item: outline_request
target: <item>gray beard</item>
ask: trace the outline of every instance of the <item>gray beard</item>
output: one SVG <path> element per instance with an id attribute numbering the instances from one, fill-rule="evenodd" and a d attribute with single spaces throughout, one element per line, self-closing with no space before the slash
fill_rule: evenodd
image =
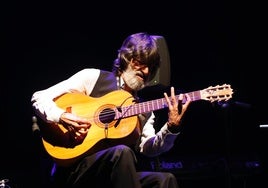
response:
<path id="1" fill-rule="evenodd" d="M 123 73 L 123 78 L 126 85 L 131 88 L 131 89 L 136 91 L 141 89 L 145 87 L 145 83 L 144 82 L 139 80 L 136 76 L 136 72 L 132 69 L 130 65 L 129 65 L 126 71 L 124 72 Z"/>

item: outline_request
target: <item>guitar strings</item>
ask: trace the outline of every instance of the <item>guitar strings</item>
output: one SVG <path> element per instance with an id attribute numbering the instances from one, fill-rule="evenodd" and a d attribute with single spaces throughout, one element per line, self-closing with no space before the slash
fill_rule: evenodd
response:
<path id="1" fill-rule="evenodd" d="M 118 106 L 115 106 L 115 108 L 110 108 L 110 111 L 105 112 L 101 111 L 103 112 L 101 115 L 102 118 L 107 118 L 112 116 L 110 115 L 119 115 L 121 116 L 116 116 L 116 119 L 112 119 L 115 120 L 119 121 L 129 112 L 136 112 L 132 114 L 135 115 L 137 115 L 139 111 L 139 113 L 151 111 L 156 110 L 167 107 L 167 105 L 165 99 L 166 98 L 157 99 L 140 103 L 136 103 L 131 105 L 125 106 L 123 106 L 126 101 L 131 98 L 131 96 L 127 98 Z M 193 101 L 201 99 L 205 99 L 200 95 L 200 92 L 205 91 L 203 90 L 200 90 L 191 92 L 188 93 Z M 92 120 L 99 119 L 100 119 L 99 116 L 94 116 L 93 115 Z M 220 88 L 218 87 L 211 87 L 207 89 L 215 91 L 215 88 Z M 178 95 L 175 96 L 178 101 Z M 185 103 L 185 99 L 184 98 L 182 102 Z M 225 90 L 228 85 L 224 85 L 226 87 L 224 88 Z M 136 102 L 135 98 L 132 102 Z M 207 94 L 208 92 L 208 91 L 204 90 L 206 91 Z M 229 96 L 228 100 L 230 98 Z M 108 109 L 107 107 L 106 111 Z M 132 115 L 127 116 L 128 117 Z M 120 113 L 115 113 L 118 112 Z"/>

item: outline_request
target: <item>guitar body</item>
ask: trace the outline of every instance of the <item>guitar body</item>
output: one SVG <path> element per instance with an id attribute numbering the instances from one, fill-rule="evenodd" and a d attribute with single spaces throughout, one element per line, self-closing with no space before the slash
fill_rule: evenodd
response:
<path id="1" fill-rule="evenodd" d="M 94 98 L 78 93 L 67 93 L 58 98 L 55 102 L 61 108 L 71 112 L 81 117 L 89 118 L 91 126 L 86 137 L 82 143 L 78 145 L 73 145 L 70 139 L 67 129 L 60 124 L 51 124 L 42 126 L 42 138 L 43 144 L 46 150 L 56 161 L 60 165 L 67 166 L 74 162 L 81 157 L 87 154 L 101 150 L 119 143 L 123 143 L 127 145 L 134 144 L 139 135 L 139 123 L 137 115 L 120 119 L 121 120 L 115 119 L 117 111 L 119 106 L 129 105 L 133 103 L 133 98 L 127 91 L 118 90 L 110 93 L 99 98 Z"/>

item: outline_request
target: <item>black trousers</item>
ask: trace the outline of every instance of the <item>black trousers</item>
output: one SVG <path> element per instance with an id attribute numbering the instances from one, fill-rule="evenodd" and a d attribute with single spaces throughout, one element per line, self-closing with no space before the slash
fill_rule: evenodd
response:
<path id="1" fill-rule="evenodd" d="M 135 166 L 136 162 L 136 158 L 133 150 L 128 147 L 124 145 L 119 145 L 98 152 L 89 156 L 87 156 L 75 167 L 71 169 L 69 168 L 57 168 L 53 177 L 52 187 L 71 188 L 100 188 L 102 187 L 117 188 L 178 188 L 177 180 L 172 173 L 164 172 L 137 172 Z"/>

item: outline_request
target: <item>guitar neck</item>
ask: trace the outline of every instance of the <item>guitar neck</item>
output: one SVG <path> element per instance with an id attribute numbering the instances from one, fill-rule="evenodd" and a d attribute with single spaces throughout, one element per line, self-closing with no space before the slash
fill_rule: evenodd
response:
<path id="1" fill-rule="evenodd" d="M 162 109 L 168 107 L 168 105 L 165 98 L 159 98 L 161 99 L 157 99 L 144 102 L 131 105 L 122 107 L 121 110 L 121 112 L 119 116 L 124 118 L 127 117 L 143 113 L 145 113 Z M 184 93 L 189 95 L 192 101 L 201 100 L 201 91 L 199 90 L 197 91 L 190 92 L 188 93 Z M 176 100 L 179 100 L 179 95 L 177 95 L 175 96 Z M 182 102 L 183 103 L 185 103 L 186 99 L 184 98 Z"/>
<path id="2" fill-rule="evenodd" d="M 188 94 L 192 101 L 201 100 L 207 100 L 211 102 L 220 101 L 226 101 L 232 98 L 233 90 L 228 84 L 222 84 L 224 85 L 211 86 L 202 90 L 199 90 L 191 92 L 186 93 L 184 94 Z M 160 98 L 162 99 L 157 99 L 144 102 L 121 107 L 118 109 L 121 109 L 116 112 L 116 119 L 121 118 L 132 116 L 143 113 L 154 111 L 168 107 L 168 105 L 165 98 Z M 179 95 L 175 95 L 177 101 L 179 99 Z M 185 97 L 182 102 L 184 104 L 186 100 Z"/>

